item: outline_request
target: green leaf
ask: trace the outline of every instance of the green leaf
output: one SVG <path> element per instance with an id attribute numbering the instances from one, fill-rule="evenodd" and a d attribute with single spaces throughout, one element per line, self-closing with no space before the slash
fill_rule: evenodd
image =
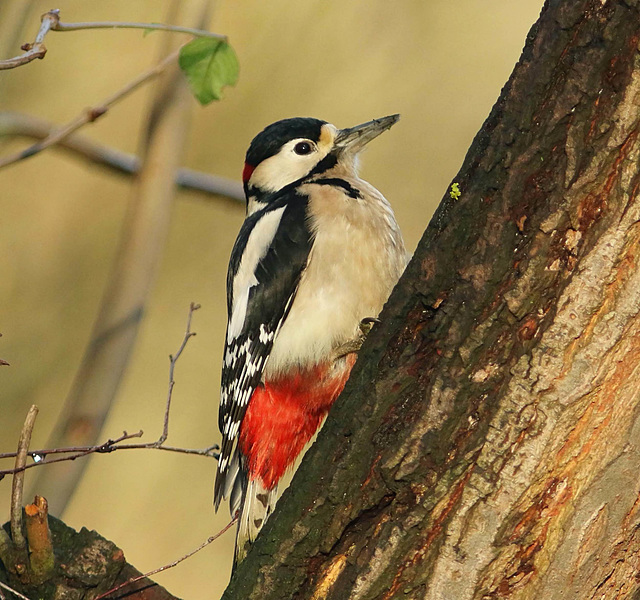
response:
<path id="1" fill-rule="evenodd" d="M 214 100 L 221 100 L 223 87 L 237 83 L 239 68 L 239 64 L 235 52 L 227 42 L 211 38 L 196 38 L 181 48 L 179 59 L 179 65 L 186 77 L 192 92 L 198 101 L 205 106 Z"/>

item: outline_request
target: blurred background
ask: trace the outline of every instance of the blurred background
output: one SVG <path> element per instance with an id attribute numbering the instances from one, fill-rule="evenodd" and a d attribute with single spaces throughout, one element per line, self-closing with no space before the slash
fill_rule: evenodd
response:
<path id="1" fill-rule="evenodd" d="M 349 1 L 219 0 L 214 5 L 209 29 L 228 35 L 241 63 L 238 86 L 226 89 L 224 99 L 205 108 L 190 99 L 191 122 L 183 166 L 239 180 L 246 148 L 254 135 L 269 123 L 290 116 L 315 116 L 343 128 L 399 111 L 403 119 L 372 144 L 363 157 L 361 173 L 391 201 L 410 250 L 415 248 L 436 206 L 455 175 L 474 136 L 488 114 L 520 54 L 527 33 L 542 8 L 542 0 L 353 0 Z M 26 411 L 33 402 L 40 408 L 31 448 L 45 447 L 88 342 L 115 254 L 132 182 L 53 149 L 0 171 L 0 333 L 0 356 L 12 365 L 0 368 L 0 452 L 14 451 Z M 192 323 L 196 333 L 177 365 L 169 444 L 201 449 L 218 441 L 217 416 L 219 373 L 225 323 L 225 276 L 228 256 L 245 211 L 241 204 L 195 192 L 178 191 L 175 198 L 168 237 L 131 360 L 99 440 L 142 429 L 150 442 L 161 432 L 168 377 L 168 355 L 176 351 L 182 339 L 190 301 L 202 304 Z M 62 517 L 70 526 L 94 529 L 115 542 L 137 568 L 145 572 L 180 557 L 229 522 L 226 507 L 216 516 L 211 507 L 215 460 L 146 450 L 133 450 L 93 456 Z M 98 30 L 48 34 L 46 59 L 0 74 L 0 110 L 24 111 L 60 125 L 114 92 L 158 60 L 163 33 L 144 37 L 140 31 Z M 177 596 L 191 600 L 218 598 L 229 580 L 234 535 L 230 532 L 201 553 L 155 579 Z M 139 148 L 153 83 L 128 97 L 81 133 L 132 154 Z M 91 3 L 81 0 L 58 0 L 63 21 L 167 21 L 170 1 L 148 0 Z M 19 44 L 35 39 L 40 14 L 51 8 L 50 1 L 2 0 L 0 7 L 0 45 L 6 58 L 20 53 Z M 8 519 L 10 477 L 0 481 L 0 522 Z M 27 140 L 0 139 L 1 155 L 26 147 Z M 201 0 L 183 1 L 178 17 L 190 21 Z M 38 469 L 27 470 L 27 488 Z M 2 461 L 0 468 L 10 468 L 12 461 Z"/>

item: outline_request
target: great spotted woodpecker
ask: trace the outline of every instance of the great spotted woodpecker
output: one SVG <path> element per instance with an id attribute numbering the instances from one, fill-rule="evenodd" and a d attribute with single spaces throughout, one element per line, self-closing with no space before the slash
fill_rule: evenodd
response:
<path id="1" fill-rule="evenodd" d="M 343 388 L 354 363 L 363 320 L 377 316 L 406 265 L 404 242 L 390 206 L 380 192 L 357 176 L 357 156 L 364 146 L 399 120 L 397 114 L 341 130 L 322 120 L 307 118 L 284 119 L 269 126 L 254 138 L 247 153 L 243 176 L 248 211 L 232 251 L 227 277 L 228 321 L 223 362 L 219 422 L 222 438 L 214 496 L 216 511 L 222 499 L 229 498 L 232 516 L 239 510 L 235 565 L 242 559 L 275 505 L 278 482 L 319 428 L 327 412 Z"/>

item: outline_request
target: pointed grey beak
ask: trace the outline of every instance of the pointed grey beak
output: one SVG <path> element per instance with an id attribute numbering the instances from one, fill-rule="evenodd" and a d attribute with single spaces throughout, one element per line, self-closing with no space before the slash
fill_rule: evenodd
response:
<path id="1" fill-rule="evenodd" d="M 334 143 L 336 148 L 355 154 L 362 150 L 365 145 L 385 131 L 392 127 L 400 118 L 400 114 L 395 114 L 367 122 L 347 129 L 342 129 L 338 131 Z"/>

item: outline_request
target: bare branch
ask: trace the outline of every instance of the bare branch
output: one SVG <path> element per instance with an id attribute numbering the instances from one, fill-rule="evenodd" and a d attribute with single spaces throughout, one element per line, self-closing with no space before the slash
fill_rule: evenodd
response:
<path id="1" fill-rule="evenodd" d="M 181 168 L 177 170 L 176 184 L 186 189 L 191 189 L 228 198 L 232 200 L 244 203 L 245 199 L 244 191 L 241 183 L 234 180 L 220 176 L 211 175 L 186 168 Z"/>
<path id="2" fill-rule="evenodd" d="M 169 384 L 162 433 L 156 441 L 143 443 L 123 444 L 122 442 L 135 438 L 140 438 L 143 434 L 143 430 L 130 434 L 125 431 L 121 436 L 115 439 L 110 439 L 101 444 L 90 446 L 81 446 L 28 451 L 25 456 L 29 456 L 35 461 L 27 466 L 26 460 L 14 469 L 0 470 L 0 480 L 7 475 L 21 473 L 27 469 L 47 464 L 48 465 L 59 462 L 72 461 L 94 453 L 103 454 L 125 449 L 155 449 L 170 452 L 203 456 L 218 459 L 218 444 L 202 449 L 197 449 L 169 446 L 164 445 L 168 435 L 170 410 L 173 390 L 175 384 L 174 373 L 176 364 L 185 349 L 188 342 L 196 333 L 191 331 L 191 326 L 193 313 L 200 308 L 199 304 L 191 302 L 189 309 L 185 333 L 179 348 L 175 355 L 170 355 Z M 0 453 L 0 459 L 17 457 L 18 453 Z M 64 454 L 65 456 L 45 461 L 47 455 Z"/>
<path id="3" fill-rule="evenodd" d="M 114 440 L 110 439 L 99 445 L 36 450 L 27 454 L 36 462 L 24 466 L 18 470 L 14 469 L 0 470 L 0 480 L 5 476 L 36 467 L 66 461 L 72 461 L 92 453 L 105 454 L 120 450 L 161 450 L 169 452 L 207 457 L 217 459 L 219 447 L 217 444 L 201 449 L 161 445 L 157 445 L 157 441 L 145 443 L 123 444 L 121 442 L 128 439 L 140 437 L 144 434 L 142 430 L 133 434 L 124 433 L 124 435 Z M 6 459 L 15 457 L 16 453 L 0 453 L 0 459 Z M 57 454 L 70 454 L 63 457 L 45 461 L 45 457 Z"/>
<path id="4" fill-rule="evenodd" d="M 160 447 L 166 440 L 168 436 L 169 418 L 173 389 L 175 385 L 174 374 L 175 366 L 182 353 L 185 348 L 187 343 L 190 338 L 197 334 L 191 331 L 191 324 L 193 312 L 199 309 L 201 305 L 191 302 L 187 320 L 185 335 L 178 350 L 175 355 L 170 355 L 169 383 L 166 406 L 164 418 L 163 430 L 162 434 L 155 444 Z"/>
<path id="5" fill-rule="evenodd" d="M 140 159 L 136 156 L 93 141 L 80 134 L 72 134 L 58 142 L 56 146 L 70 152 L 75 156 L 85 159 L 91 163 L 106 167 L 116 173 L 131 175 L 138 173 L 140 166 Z M 232 200 L 244 202 L 244 195 L 242 186 L 239 182 L 223 177 L 201 172 L 186 168 L 181 168 L 177 170 L 175 183 L 182 188 L 197 191 L 209 195 L 222 196 Z M 22 136 L 42 140 L 52 134 L 56 129 L 55 124 L 34 116 L 12 111 L 0 111 L 0 138 L 7 136 Z"/>
<path id="6" fill-rule="evenodd" d="M 18 473 L 45 464 L 50 465 L 58 462 L 71 461 L 95 453 L 108 453 L 114 450 L 123 447 L 116 445 L 122 442 L 134 438 L 138 438 L 143 435 L 143 431 L 141 430 L 133 434 L 129 434 L 125 431 L 122 436 L 115 439 L 110 439 L 101 444 L 90 446 L 40 450 L 28 452 L 28 455 L 36 462 L 26 465 L 22 465 L 13 469 L 4 470 L 0 470 L 0 480 L 7 475 Z M 44 458 L 51 454 L 69 454 L 69 456 L 58 458 L 44 462 Z M 16 453 L 5 453 L 0 455 L 0 459 L 13 457 Z M 136 447 L 143 448 L 150 447 L 148 443 L 138 445 L 129 445 L 129 448 Z"/>
<path id="7" fill-rule="evenodd" d="M 42 15 L 40 28 L 34 42 L 25 44 L 21 47 L 26 52 L 15 57 L 0 61 L 0 70 L 12 69 L 44 57 L 47 51 L 43 43 L 44 38 L 49 31 L 65 32 L 92 29 L 134 29 L 167 31 L 177 33 L 185 33 L 197 37 L 206 37 L 227 41 L 227 36 L 211 32 L 201 29 L 156 23 L 124 22 L 88 22 L 64 23 L 59 20 L 59 9 L 53 9 Z"/>
<path id="8" fill-rule="evenodd" d="M 30 44 L 23 44 L 22 49 L 26 51 L 18 56 L 8 59 L 0 61 L 0 70 L 12 69 L 30 62 L 34 60 L 44 58 L 47 50 L 43 42 L 46 35 L 59 21 L 58 10 L 52 10 L 43 15 L 38 33 L 34 42 Z"/>
<path id="9" fill-rule="evenodd" d="M 17 597 L 18 597 L 22 600 L 30 600 L 28 597 L 22 594 L 6 584 L 1 581 L 0 582 L 0 588 L 2 588 L 13 594 Z"/>
<path id="10" fill-rule="evenodd" d="M 20 550 L 26 549 L 26 541 L 22 532 L 22 503 L 24 480 L 24 468 L 26 464 L 27 455 L 33 429 L 38 412 L 37 405 L 32 405 L 27 414 L 21 433 L 19 440 L 15 464 L 16 473 L 14 474 L 12 487 L 11 504 L 11 531 L 13 543 Z"/>
<path id="11" fill-rule="evenodd" d="M 219 448 L 218 444 L 215 444 L 206 448 L 200 449 L 195 449 L 161 445 L 162 446 L 155 445 L 155 442 L 150 444 L 142 445 L 132 444 L 119 446 L 113 449 L 154 449 L 177 453 L 195 455 L 213 458 L 217 460 L 219 455 Z"/>
<path id="12" fill-rule="evenodd" d="M 0 168 L 30 157 L 53 145 L 58 143 L 83 126 L 96 120 L 107 112 L 109 108 L 142 85 L 162 73 L 166 67 L 174 62 L 180 53 L 178 49 L 167 56 L 154 66 L 144 72 L 122 88 L 107 98 L 97 106 L 83 110 L 79 115 L 58 129 L 54 131 L 43 140 L 19 152 L 0 159 Z"/>
<path id="13" fill-rule="evenodd" d="M 145 433 L 141 430 L 131 435 L 126 432 L 117 439 L 110 439 L 103 443 L 93 446 L 81 446 L 61 448 L 35 450 L 29 451 L 28 455 L 34 460 L 34 464 L 26 465 L 23 470 L 45 464 L 50 464 L 64 460 L 74 460 L 90 453 L 106 454 L 117 450 L 144 449 L 156 449 L 170 452 L 203 456 L 217 459 L 217 451 L 219 447 L 217 444 L 201 449 L 179 447 L 163 445 L 158 447 L 156 442 L 125 444 L 120 442 L 141 436 Z M 44 461 L 47 456 L 56 454 L 76 454 L 71 456 L 59 459 Z M 0 453 L 0 459 L 15 458 L 16 452 Z M 6 475 L 13 474 L 15 469 L 0 471 L 0 479 Z"/>
<path id="14" fill-rule="evenodd" d="M 224 528 L 214 535 L 210 537 L 196 548 L 175 561 L 124 582 L 105 592 L 95 597 L 94 600 L 100 600 L 125 587 L 146 578 L 174 567 L 203 549 L 228 531 L 238 520 L 238 513 L 236 513 L 232 519 Z"/>

